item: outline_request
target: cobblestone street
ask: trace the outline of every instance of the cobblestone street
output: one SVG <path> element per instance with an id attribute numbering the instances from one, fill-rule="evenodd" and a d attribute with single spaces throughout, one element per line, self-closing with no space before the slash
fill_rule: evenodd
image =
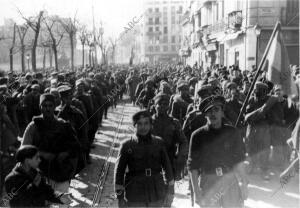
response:
<path id="1" fill-rule="evenodd" d="M 119 147 L 119 143 L 124 139 L 129 137 L 133 130 L 131 124 L 131 115 L 138 110 L 138 108 L 127 103 L 120 103 L 116 109 L 110 109 L 108 119 L 104 120 L 103 125 L 97 133 L 95 140 L 95 147 L 92 151 L 92 164 L 86 167 L 71 183 L 71 191 L 73 200 L 72 207 L 94 206 L 105 207 L 117 207 L 117 201 L 113 191 L 114 184 L 114 166 Z M 251 208 L 268 208 L 291 207 L 298 207 L 300 198 L 299 191 L 299 174 L 295 175 L 285 186 L 281 187 L 279 180 L 279 172 L 274 172 L 272 179 L 268 182 L 261 179 L 260 175 L 250 175 L 249 196 L 245 203 L 245 206 Z M 191 202 L 188 187 L 188 180 L 186 176 L 184 181 L 176 182 L 175 189 L 175 198 L 172 207 L 191 207 Z M 114 138 L 117 138 L 113 148 L 113 153 L 110 158 L 108 158 L 109 167 L 106 176 L 102 176 L 101 180 L 105 179 L 102 187 L 98 187 L 99 179 L 101 173 L 103 169 L 111 147 Z M 101 191 L 100 198 L 97 198 L 96 194 L 97 188 Z M 124 118 L 122 115 L 124 112 Z"/>

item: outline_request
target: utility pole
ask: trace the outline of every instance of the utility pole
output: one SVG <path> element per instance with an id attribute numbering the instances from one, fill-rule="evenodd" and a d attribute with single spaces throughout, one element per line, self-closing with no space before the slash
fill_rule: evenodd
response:
<path id="1" fill-rule="evenodd" d="M 93 30 L 94 40 L 94 44 L 95 58 L 95 66 L 99 65 L 98 64 L 97 59 L 97 51 L 96 36 L 95 24 L 94 11 L 94 6 L 92 6 L 92 10 L 93 20 Z"/>

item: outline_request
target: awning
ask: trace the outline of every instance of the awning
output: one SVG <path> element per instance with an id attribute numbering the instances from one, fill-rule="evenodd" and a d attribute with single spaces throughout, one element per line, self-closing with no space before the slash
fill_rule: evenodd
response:
<path id="1" fill-rule="evenodd" d="M 238 32 L 227 34 L 222 40 L 222 41 L 226 41 L 236 39 L 239 35 L 243 33 L 243 31 L 238 31 Z"/>
<path id="2" fill-rule="evenodd" d="M 217 48 L 216 43 L 211 43 L 207 45 L 206 48 L 207 51 L 212 51 L 217 50 Z"/>
<path id="3" fill-rule="evenodd" d="M 227 35 L 223 32 L 220 32 L 216 33 L 209 35 L 209 39 L 216 39 L 216 41 L 221 41 L 219 40 L 225 39 L 223 38 Z"/>

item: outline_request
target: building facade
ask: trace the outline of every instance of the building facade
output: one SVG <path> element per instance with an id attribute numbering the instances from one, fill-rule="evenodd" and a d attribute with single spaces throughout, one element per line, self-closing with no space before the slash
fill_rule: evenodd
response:
<path id="1" fill-rule="evenodd" d="M 191 0 L 186 8 L 190 14 L 188 20 L 192 28 L 190 35 L 190 41 L 189 46 L 192 50 L 189 56 L 185 57 L 186 63 L 192 65 L 197 63 L 205 69 L 215 64 L 228 65 L 238 65 L 242 70 L 249 69 L 259 64 L 264 52 L 274 27 L 277 21 L 281 22 L 283 38 L 287 49 L 291 64 L 299 64 L 299 0 L 270 0 L 266 1 L 252 0 L 201 0 L 193 1 Z M 182 21 L 183 28 L 187 24 Z"/>
<path id="2" fill-rule="evenodd" d="M 142 38 L 141 55 L 142 53 L 142 62 L 147 62 L 156 63 L 163 62 L 165 63 L 173 61 L 179 61 L 179 57 L 178 53 L 180 48 L 181 38 L 181 27 L 180 22 L 183 12 L 183 5 L 184 1 L 180 0 L 170 0 L 162 1 L 146 0 L 144 3 L 144 15 L 141 34 Z"/>

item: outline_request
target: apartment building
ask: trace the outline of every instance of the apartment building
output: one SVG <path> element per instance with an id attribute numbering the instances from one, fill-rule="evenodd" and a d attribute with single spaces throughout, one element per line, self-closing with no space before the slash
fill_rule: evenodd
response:
<path id="1" fill-rule="evenodd" d="M 146 62 L 157 63 L 161 62 L 165 63 L 173 61 L 178 61 L 179 57 L 178 53 L 180 48 L 181 38 L 181 28 L 180 22 L 183 11 L 183 0 L 163 0 L 159 1 L 149 0 L 144 1 L 144 17 L 143 19 L 141 37 L 142 35 L 141 44 L 142 44 L 141 48 L 142 62 Z"/>
<path id="2" fill-rule="evenodd" d="M 291 64 L 299 64 L 299 0 L 267 0 L 263 1 L 255 0 L 190 0 L 189 5 L 184 12 L 191 15 L 184 17 L 181 23 L 184 32 L 185 28 L 191 27 L 190 32 L 185 34 L 182 33 L 183 39 L 188 39 L 190 44 L 181 46 L 182 56 L 186 63 L 192 65 L 196 63 L 206 69 L 214 64 L 229 65 L 238 65 L 242 70 L 249 69 L 253 66 L 258 64 L 261 59 L 273 29 L 277 21 L 281 21 L 283 38 L 288 51 Z M 184 52 L 188 49 L 192 50 L 190 53 Z"/>

